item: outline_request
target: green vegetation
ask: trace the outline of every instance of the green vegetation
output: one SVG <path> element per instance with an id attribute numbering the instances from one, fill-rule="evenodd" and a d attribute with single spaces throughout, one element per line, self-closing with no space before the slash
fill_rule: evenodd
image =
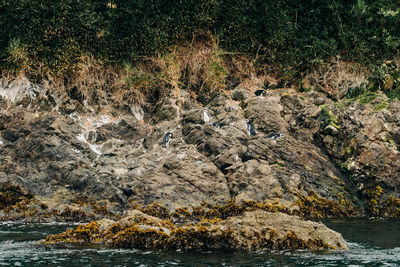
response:
<path id="1" fill-rule="evenodd" d="M 366 104 L 372 102 L 377 96 L 377 94 L 372 92 L 370 92 L 363 94 L 360 98 L 360 103 L 362 104 Z"/>
<path id="2" fill-rule="evenodd" d="M 377 111 L 381 111 L 381 110 L 386 108 L 388 107 L 388 103 L 384 101 L 375 106 L 375 110 Z"/>
<path id="3" fill-rule="evenodd" d="M 0 0 L 0 72 L 2 76 L 10 79 L 21 74 L 52 92 L 75 92 L 89 103 L 111 103 L 118 108 L 124 108 L 131 103 L 137 103 L 151 110 L 163 98 L 170 94 L 179 95 L 179 89 L 194 90 L 200 102 L 209 98 L 212 92 L 233 88 L 248 78 L 257 86 L 272 89 L 293 86 L 306 93 L 313 88 L 323 91 L 336 101 L 346 98 L 363 98 L 359 101 L 369 102 L 375 91 L 381 90 L 392 100 L 400 97 L 400 27 L 400 3 L 395 0 L 376 1 L 366 0 L 339 1 L 335 0 L 310 1 L 210 0 L 195 1 L 119 0 L 62 0 L 58 1 L 40 0 Z M 264 78 L 268 75 L 276 78 L 276 83 L 271 84 Z"/>
<path id="4" fill-rule="evenodd" d="M 330 125 L 336 128 L 336 129 L 340 129 L 339 122 L 338 118 L 335 115 L 335 114 L 324 105 L 322 105 L 320 115 L 322 120 L 325 124 L 325 126 Z"/>
<path id="5" fill-rule="evenodd" d="M 390 100 L 396 99 L 396 98 L 400 99 L 400 63 L 398 59 L 393 60 L 387 60 L 382 64 L 374 67 L 370 80 L 370 84 L 369 86 L 370 90 L 380 90 L 384 92 Z"/>
<path id="6" fill-rule="evenodd" d="M 299 1 L 285 0 L 279 1 L 209 0 L 197 1 L 191 0 L 181 1 L 133 0 L 129 1 L 113 0 L 89 0 L 85 1 L 73 0 L 50 1 L 36 0 L 22 0 L 4 1 L 0 2 L 0 54 L 3 69 L 34 68 L 38 62 L 42 63 L 44 68 L 55 72 L 68 70 L 76 64 L 81 56 L 89 54 L 109 62 L 121 62 L 165 51 L 171 46 L 183 40 L 190 40 L 194 33 L 209 32 L 216 36 L 223 48 L 230 51 L 255 52 L 266 56 L 268 62 L 282 62 L 282 73 L 290 72 L 295 68 L 316 63 L 320 60 L 339 55 L 350 61 L 369 62 L 382 62 L 386 59 L 392 59 L 398 54 L 400 46 L 400 3 L 395 0 L 376 1 L 366 0 L 338 1 L 333 0 L 313 1 Z"/>

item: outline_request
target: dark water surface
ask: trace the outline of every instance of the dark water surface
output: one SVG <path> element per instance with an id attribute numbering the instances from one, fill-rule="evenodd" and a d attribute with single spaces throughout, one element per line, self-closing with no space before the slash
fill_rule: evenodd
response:
<path id="1" fill-rule="evenodd" d="M 300 251 L 290 251 L 278 253 L 245 253 L 221 251 L 186 252 L 163 252 L 132 250 L 95 248 L 67 245 L 41 245 L 37 241 L 42 239 L 48 234 L 61 232 L 72 225 L 54 224 L 40 224 L 0 223 L 0 266 L 138 266 L 354 266 L 400 266 L 400 220 L 378 219 L 343 219 L 326 221 L 327 226 L 341 233 L 351 246 L 349 251 L 324 251 L 320 252 Z"/>

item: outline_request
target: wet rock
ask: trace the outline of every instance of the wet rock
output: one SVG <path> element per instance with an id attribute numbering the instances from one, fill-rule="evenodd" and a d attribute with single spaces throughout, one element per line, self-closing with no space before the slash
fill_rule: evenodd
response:
<path id="1" fill-rule="evenodd" d="M 67 115 L 69 115 L 73 113 L 76 109 L 75 105 L 72 103 L 64 103 L 60 105 L 60 111 L 66 114 Z"/>
<path id="2" fill-rule="evenodd" d="M 337 114 L 340 128 L 338 135 L 327 140 L 328 137 L 324 137 L 325 148 L 329 154 L 343 162 L 345 166 L 352 174 L 358 190 L 365 190 L 362 188 L 375 188 L 378 184 L 384 187 L 383 192 L 387 195 L 399 196 L 398 192 L 400 188 L 400 184 L 395 177 L 398 177 L 400 160 L 398 156 L 397 137 L 396 123 L 392 123 L 396 120 L 395 114 L 397 109 L 377 111 L 373 102 L 362 106 L 357 102 L 351 104 L 343 110 L 336 109 L 335 113 Z"/>
<path id="3" fill-rule="evenodd" d="M 226 220 L 202 221 L 194 225 L 187 225 L 178 227 L 170 223 L 137 211 L 131 213 L 119 222 L 104 220 L 80 226 L 75 230 L 69 230 L 58 235 L 50 235 L 46 237 L 45 243 L 70 242 L 81 242 L 102 243 L 109 246 L 131 248 L 172 250 L 181 249 L 185 250 L 202 249 L 228 249 L 252 251 L 296 249 L 347 249 L 348 247 L 342 236 L 319 223 L 301 220 L 300 218 L 279 213 L 271 213 L 259 210 L 257 211 L 247 212 L 240 216 L 227 218 Z"/>
<path id="4" fill-rule="evenodd" d="M 230 175 L 228 179 L 232 194 L 235 198 L 237 202 L 241 202 L 249 200 L 254 200 L 258 202 L 262 201 L 267 198 L 282 197 L 283 195 L 283 191 L 278 179 L 274 175 L 271 167 L 267 161 L 253 159 L 245 162 Z"/>
<path id="5" fill-rule="evenodd" d="M 10 81 L 6 81 L 0 78 L 0 96 L 5 99 L 7 99 L 14 103 L 19 103 L 28 102 L 23 106 L 27 107 L 31 101 L 41 94 L 45 94 L 45 90 L 39 86 L 31 82 L 30 82 L 26 77 L 22 76 L 17 78 Z"/>
<path id="6" fill-rule="evenodd" d="M 347 249 L 348 247 L 346 243 L 340 234 L 331 230 L 322 224 L 314 222 L 301 220 L 300 218 L 280 213 L 271 213 L 263 211 L 246 212 L 243 216 L 237 217 L 231 217 L 219 224 L 231 229 L 234 241 L 240 249 L 251 250 L 263 250 L 270 245 L 270 249 L 336 249 Z"/>
<path id="7" fill-rule="evenodd" d="M 222 126 L 234 125 L 241 122 L 245 121 L 241 108 L 235 103 L 227 98 L 226 96 L 221 95 L 214 98 L 208 105 L 209 109 L 211 113 L 211 120 L 218 123 Z"/>
<path id="8" fill-rule="evenodd" d="M 130 116 L 126 116 L 117 123 L 111 123 L 105 124 L 95 130 L 97 135 L 95 142 L 105 141 L 112 138 L 120 140 L 125 140 L 130 142 L 134 142 L 145 137 L 149 133 L 149 128 L 145 125 L 141 124 L 135 117 Z"/>
<path id="9" fill-rule="evenodd" d="M 5 129 L 7 130 L 3 131 L 2 135 L 4 139 L 10 142 L 14 142 L 18 140 L 21 136 L 25 136 L 23 134 L 18 131 L 14 129 Z"/>
<path id="10" fill-rule="evenodd" d="M 137 120 L 143 121 L 144 117 L 144 112 L 141 106 L 136 104 L 135 105 L 131 105 L 130 108 L 133 115 Z"/>
<path id="11" fill-rule="evenodd" d="M 339 131 L 338 130 L 337 128 L 331 125 L 329 125 L 324 128 L 324 133 L 333 135 L 337 135 Z"/>

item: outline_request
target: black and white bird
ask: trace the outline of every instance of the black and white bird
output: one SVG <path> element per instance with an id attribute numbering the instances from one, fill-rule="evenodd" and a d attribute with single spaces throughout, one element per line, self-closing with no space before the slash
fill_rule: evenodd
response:
<path id="1" fill-rule="evenodd" d="M 266 94 L 266 90 L 258 90 L 256 91 L 255 92 L 256 97 L 257 96 L 264 97 Z"/>
<path id="2" fill-rule="evenodd" d="M 213 122 L 209 124 L 212 125 L 210 126 L 217 127 L 219 130 L 221 127 L 221 125 L 220 124 L 216 122 Z"/>
<path id="3" fill-rule="evenodd" d="M 250 120 L 246 119 L 247 128 L 249 135 L 254 136 L 256 135 L 255 127 L 254 126 Z"/>
<path id="4" fill-rule="evenodd" d="M 280 134 L 272 133 L 266 136 L 266 137 L 273 140 L 277 140 L 283 137 L 284 135 L 285 134 Z"/>
<path id="5" fill-rule="evenodd" d="M 173 134 L 169 132 L 166 132 L 164 135 L 162 145 L 163 148 L 166 148 L 168 145 L 170 141 L 173 137 Z"/>
<path id="6" fill-rule="evenodd" d="M 210 122 L 210 116 L 207 109 L 208 108 L 204 108 L 203 110 L 202 117 L 205 124 L 211 123 Z"/>

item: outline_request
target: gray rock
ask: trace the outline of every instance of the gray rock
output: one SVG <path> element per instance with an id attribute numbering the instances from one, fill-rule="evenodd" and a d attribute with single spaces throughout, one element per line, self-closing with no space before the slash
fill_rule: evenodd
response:
<path id="1" fill-rule="evenodd" d="M 157 124 L 163 121 L 169 121 L 173 120 L 177 118 L 177 109 L 176 105 L 174 105 L 170 99 L 165 99 L 156 109 L 156 111 L 152 118 L 153 123 Z"/>
<path id="2" fill-rule="evenodd" d="M 128 193 L 129 201 L 134 201 L 140 204 L 148 204 L 152 202 L 159 202 L 164 204 L 173 209 L 178 207 L 199 205 L 204 201 L 221 204 L 230 199 L 229 189 L 224 176 L 210 161 L 191 146 L 182 146 L 178 149 L 155 151 L 135 159 L 138 164 L 120 179 L 123 181 L 123 191 Z"/>
<path id="3" fill-rule="evenodd" d="M 239 87 L 239 88 L 234 89 L 232 92 L 232 99 L 238 101 L 242 101 L 248 98 L 248 92 L 249 94 L 248 90 Z"/>
<path id="4" fill-rule="evenodd" d="M 281 116 L 281 112 L 283 108 L 279 102 L 279 98 L 270 96 L 266 98 L 252 98 L 247 102 L 247 106 L 245 110 L 245 114 L 246 118 L 250 119 L 256 127 L 258 131 L 262 131 L 264 133 L 286 133 L 287 123 Z"/>
<path id="5" fill-rule="evenodd" d="M 212 121 L 221 124 L 221 129 L 203 123 L 201 116 L 202 106 L 190 98 L 190 94 L 184 94 L 181 99 L 167 98 L 150 114 L 144 114 L 144 118 L 151 118 L 150 124 L 117 110 L 110 120 L 102 120 L 102 114 L 86 108 L 84 113 L 78 113 L 77 105 L 72 114 L 66 111 L 60 113 L 54 109 L 27 109 L 14 104 L 8 107 L 6 101 L 0 101 L 0 107 L 7 111 L 0 113 L 0 174 L 2 180 L 9 180 L 24 187 L 37 197 L 51 197 L 61 188 L 67 189 L 72 199 L 82 196 L 119 203 L 122 210 L 129 201 L 144 204 L 155 202 L 163 203 L 172 209 L 185 206 L 197 206 L 204 201 L 221 204 L 234 197 L 239 202 L 250 200 L 262 201 L 274 198 L 296 201 L 298 195 L 312 191 L 330 200 L 340 200 L 338 194 L 350 200 L 357 196 L 354 192 L 381 185 L 385 195 L 399 196 L 400 184 L 398 178 L 400 174 L 399 140 L 400 106 L 397 101 L 392 101 L 386 110 L 377 111 L 373 103 L 363 105 L 357 102 L 350 102 L 340 108 L 320 93 L 304 94 L 300 95 L 294 90 L 278 89 L 269 92 L 265 98 L 254 97 L 244 99 L 241 105 L 223 95 L 214 95 L 206 104 Z M 174 136 L 168 148 L 162 149 L 161 144 L 164 132 L 172 132 Z M 258 136 L 248 136 L 246 129 L 246 119 L 253 120 Z M 284 138 L 273 140 L 264 136 L 272 133 L 284 134 Z M 323 98 L 325 107 L 319 107 L 314 98 Z M 345 168 L 352 178 L 348 180 L 348 173 L 342 173 L 340 168 Z M 322 117 L 323 110 L 332 112 Z"/>

